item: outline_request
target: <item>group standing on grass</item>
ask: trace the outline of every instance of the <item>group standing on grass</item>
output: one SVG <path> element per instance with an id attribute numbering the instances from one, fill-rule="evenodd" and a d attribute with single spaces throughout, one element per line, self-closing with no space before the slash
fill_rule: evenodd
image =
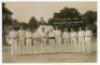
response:
<path id="1" fill-rule="evenodd" d="M 72 28 L 69 30 L 71 30 L 69 33 L 68 28 L 65 28 L 63 32 L 62 32 L 58 29 L 52 29 L 46 32 L 45 31 L 43 28 L 41 32 L 34 31 L 34 32 L 29 28 L 26 29 L 26 30 L 21 27 L 18 31 L 16 28 L 12 28 L 6 39 L 7 39 L 8 42 L 11 46 L 11 51 L 12 55 L 17 54 L 33 54 L 48 53 L 55 53 L 70 52 L 79 52 L 86 53 L 84 52 L 88 53 L 92 52 L 92 48 L 91 47 L 93 35 L 92 31 L 91 31 L 87 26 L 85 30 L 81 30 L 83 29 L 81 28 L 80 27 L 78 31 L 76 31 Z"/>

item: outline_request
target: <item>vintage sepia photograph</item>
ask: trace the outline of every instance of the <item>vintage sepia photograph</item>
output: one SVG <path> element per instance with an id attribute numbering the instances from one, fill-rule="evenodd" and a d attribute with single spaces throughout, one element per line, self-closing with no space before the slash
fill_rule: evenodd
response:
<path id="1" fill-rule="evenodd" d="M 56 1 L 50 2 L 41 2 L 37 1 L 39 2 L 3 2 L 2 5 L 2 48 L 2 55 L 3 63 L 91 63 L 96 63 L 97 61 L 97 2 L 93 1 L 94 2 L 89 1 L 89 2 L 82 1 L 82 2 L 65 1 L 57 2 Z"/>

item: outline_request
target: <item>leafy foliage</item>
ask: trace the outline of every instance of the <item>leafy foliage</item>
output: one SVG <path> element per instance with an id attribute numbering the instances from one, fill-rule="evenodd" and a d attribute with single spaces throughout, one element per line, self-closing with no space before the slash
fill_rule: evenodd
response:
<path id="1" fill-rule="evenodd" d="M 64 28 L 67 26 L 71 28 L 72 27 L 76 29 L 78 29 L 78 27 L 86 28 L 85 27 L 87 26 L 95 32 L 96 32 L 97 24 L 96 26 L 97 16 L 97 12 L 92 11 L 88 11 L 84 14 L 81 14 L 77 9 L 73 8 L 70 8 L 66 7 L 61 10 L 59 11 L 61 12 L 55 12 L 53 16 L 53 18 L 51 18 L 48 20 L 48 24 L 54 26 L 55 22 L 56 23 L 60 24 L 58 25 L 60 26 L 56 25 L 55 26 L 57 26 L 59 29 L 59 27 L 63 29 Z M 78 24 L 73 24 L 77 21 Z M 71 25 L 67 23 L 73 23 Z M 63 25 L 61 24 L 64 23 Z M 82 23 L 84 24 L 81 24 Z"/>
<path id="2" fill-rule="evenodd" d="M 28 24 L 29 28 L 36 30 L 37 29 L 39 25 L 38 26 L 38 21 L 34 18 L 36 17 L 31 17 L 31 18 Z"/>

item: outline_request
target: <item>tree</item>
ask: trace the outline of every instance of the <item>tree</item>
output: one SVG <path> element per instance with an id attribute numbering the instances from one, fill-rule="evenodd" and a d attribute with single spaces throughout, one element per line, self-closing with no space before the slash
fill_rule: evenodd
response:
<path id="1" fill-rule="evenodd" d="M 66 23 L 72 22 L 71 23 L 75 21 L 79 22 L 80 24 L 81 18 L 82 20 L 80 12 L 76 9 L 74 8 L 70 8 L 66 7 L 61 10 L 59 11 L 61 12 L 55 12 L 53 16 L 54 17 L 48 20 L 48 24 L 53 25 L 53 23 L 56 27 L 57 25 L 57 28 L 62 29 L 66 27 L 67 26 L 67 27 L 71 27 L 72 25 L 66 25 Z M 74 25 L 73 24 L 74 28 L 78 27 L 76 26 L 78 25 Z M 56 24 L 55 25 L 55 23 L 56 23 Z"/>
<path id="2" fill-rule="evenodd" d="M 2 3 L 2 18 L 3 24 L 2 22 L 3 26 L 3 33 L 2 31 L 3 39 L 3 45 L 8 45 L 7 41 L 6 40 L 6 36 L 7 36 L 9 32 L 11 27 L 12 27 L 12 21 L 13 21 L 12 17 L 11 17 L 13 13 L 8 9 L 6 8 L 6 4 L 4 3 Z"/>
<path id="3" fill-rule="evenodd" d="M 39 25 L 38 26 L 38 21 L 34 18 L 36 17 L 31 17 L 30 21 L 29 21 L 28 25 L 31 29 L 36 30 L 37 29 Z"/>
<path id="4" fill-rule="evenodd" d="M 3 16 L 2 14 L 3 19 L 2 17 L 3 21 L 3 25 L 12 25 L 12 20 L 13 20 L 11 16 L 12 16 L 13 13 L 8 9 L 6 8 L 6 4 L 4 3 L 2 4 L 2 8 Z"/>
<path id="5" fill-rule="evenodd" d="M 61 12 L 55 12 L 54 14 L 54 18 L 62 18 L 74 20 L 79 19 L 80 15 L 80 13 L 77 9 L 73 8 L 68 8 L 66 7 L 61 10 L 59 11 Z"/>
<path id="6" fill-rule="evenodd" d="M 52 19 L 51 17 L 48 21 L 49 26 L 50 25 L 53 25 L 54 21 L 53 17 Z"/>
<path id="7" fill-rule="evenodd" d="M 91 11 L 87 11 L 84 15 L 85 19 L 85 23 L 88 24 L 94 24 L 97 20 L 97 12 Z"/>
<path id="8" fill-rule="evenodd" d="M 97 24 L 96 26 L 97 20 L 97 12 L 93 11 L 88 11 L 83 15 L 84 17 L 85 24 L 87 27 L 88 25 L 90 29 L 96 34 L 97 32 Z"/>
<path id="9" fill-rule="evenodd" d="M 49 24 L 53 23 L 58 19 L 65 19 L 66 21 L 71 20 L 69 21 L 76 20 L 81 20 L 81 16 L 80 12 L 76 9 L 74 8 L 70 8 L 66 7 L 61 10 L 59 11 L 61 12 L 55 12 L 52 19 L 49 19 L 48 25 Z"/>

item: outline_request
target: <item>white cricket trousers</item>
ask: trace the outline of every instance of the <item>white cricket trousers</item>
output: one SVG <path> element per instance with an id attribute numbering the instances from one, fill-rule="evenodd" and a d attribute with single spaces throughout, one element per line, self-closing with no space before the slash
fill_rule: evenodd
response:
<path id="1" fill-rule="evenodd" d="M 78 50 L 77 38 L 73 37 L 72 39 L 71 37 L 71 51 L 73 52 L 77 52 Z"/>
<path id="2" fill-rule="evenodd" d="M 80 37 L 79 36 L 78 42 L 79 40 L 78 45 L 78 52 L 85 52 L 85 48 L 86 44 L 85 43 L 85 39 Z"/>
<path id="3" fill-rule="evenodd" d="M 32 39 L 31 38 L 27 38 L 26 40 L 25 51 L 24 49 L 24 54 L 32 54 Z"/>
<path id="4" fill-rule="evenodd" d="M 42 42 L 41 40 L 41 53 L 46 53 L 46 38 L 41 38 Z"/>
<path id="5" fill-rule="evenodd" d="M 61 42 L 61 38 L 56 38 L 55 48 L 55 52 L 62 52 Z"/>
<path id="6" fill-rule="evenodd" d="M 62 49 L 63 52 L 70 52 L 70 45 L 69 38 L 63 38 Z"/>
<path id="7" fill-rule="evenodd" d="M 13 41 L 13 50 L 14 54 L 18 54 L 18 39 L 15 38 Z"/>
<path id="8" fill-rule="evenodd" d="M 88 53 L 92 52 L 91 44 L 92 42 L 91 43 L 92 39 L 90 37 L 86 37 L 85 39 L 86 47 L 86 52 L 90 52 Z"/>
<path id="9" fill-rule="evenodd" d="M 25 38 L 21 38 L 20 40 L 19 38 L 18 50 L 18 54 L 24 54 L 25 46 Z"/>

